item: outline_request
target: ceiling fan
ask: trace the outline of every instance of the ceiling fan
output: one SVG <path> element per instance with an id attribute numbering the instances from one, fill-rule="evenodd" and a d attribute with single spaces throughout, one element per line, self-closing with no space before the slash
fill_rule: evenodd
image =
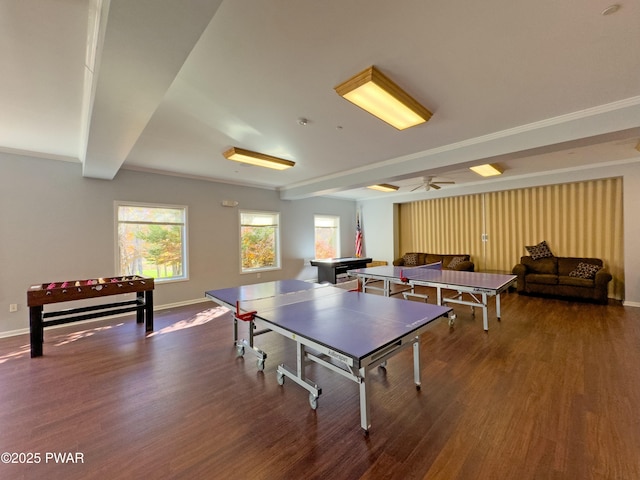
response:
<path id="1" fill-rule="evenodd" d="M 442 187 L 439 185 L 450 184 L 456 184 L 452 181 L 432 181 L 436 177 L 430 176 L 423 176 L 423 183 L 416 187 L 411 190 L 411 192 L 423 188 L 428 191 L 432 188 L 438 190 Z"/>

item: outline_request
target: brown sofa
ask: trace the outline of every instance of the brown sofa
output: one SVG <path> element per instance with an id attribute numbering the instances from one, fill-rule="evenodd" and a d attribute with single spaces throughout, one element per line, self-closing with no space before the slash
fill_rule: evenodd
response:
<path id="1" fill-rule="evenodd" d="M 586 300 L 604 304 L 608 303 L 608 284 L 613 277 L 604 266 L 601 259 L 591 258 L 565 257 L 547 257 L 534 260 L 529 256 L 522 256 L 519 264 L 515 265 L 512 271 L 517 277 L 517 291 L 521 294 L 530 294 Z M 580 263 L 588 265 L 579 268 Z M 593 264 L 593 268 L 587 267 Z"/>
<path id="2" fill-rule="evenodd" d="M 442 268 L 446 270 L 451 270 L 474 271 L 474 263 L 470 261 L 470 255 L 466 254 L 440 254 L 422 253 L 410 252 L 393 261 L 393 266 L 416 266 L 434 263 L 438 262 L 442 262 Z M 451 262 L 455 259 L 454 264 L 451 268 L 450 266 Z"/>

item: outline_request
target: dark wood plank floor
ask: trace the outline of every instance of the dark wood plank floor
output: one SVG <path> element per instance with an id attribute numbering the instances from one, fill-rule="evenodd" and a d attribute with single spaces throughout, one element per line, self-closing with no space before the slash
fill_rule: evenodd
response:
<path id="1" fill-rule="evenodd" d="M 411 350 L 403 352 L 372 374 L 372 430 L 367 438 L 360 433 L 358 385 L 319 366 L 309 367 L 309 375 L 324 389 L 316 411 L 310 410 L 307 392 L 291 382 L 278 386 L 275 371 L 278 362 L 294 362 L 292 343 L 273 333 L 258 337 L 258 342 L 269 354 L 264 372 L 258 372 L 251 357 L 235 358 L 230 315 L 210 302 L 156 313 L 156 333 L 145 338 L 144 328 L 130 318 L 46 330 L 43 358 L 29 359 L 28 336 L 0 339 L 0 452 L 41 453 L 40 464 L 0 464 L 0 479 L 184 478 L 193 479 L 326 479 L 640 479 L 640 309 L 523 297 L 511 292 L 503 296 L 501 323 L 491 318 L 489 333 L 483 331 L 480 311 L 473 317 L 467 307 L 457 307 L 458 318 L 452 330 L 444 320 L 434 323 L 422 341 L 423 389 L 418 392 L 413 385 Z M 45 462 L 45 452 L 80 452 L 84 464 Z"/>

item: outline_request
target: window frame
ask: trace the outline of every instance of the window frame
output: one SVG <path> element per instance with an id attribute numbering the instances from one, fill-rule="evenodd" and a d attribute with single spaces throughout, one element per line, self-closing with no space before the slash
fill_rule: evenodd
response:
<path id="1" fill-rule="evenodd" d="M 181 276 L 160 278 L 154 278 L 154 282 L 164 284 L 178 282 L 189 281 L 189 247 L 188 224 L 188 206 L 184 205 L 165 204 L 146 202 L 114 201 L 114 245 L 115 255 L 114 259 L 116 275 L 124 275 L 120 270 L 119 228 L 120 223 L 138 223 L 136 222 L 120 222 L 119 217 L 119 207 L 126 207 L 153 208 L 183 210 L 182 235 L 182 269 L 183 273 Z M 168 225 L 171 223 L 146 222 L 150 224 Z"/>
<path id="2" fill-rule="evenodd" d="M 340 258 L 341 254 L 340 229 L 341 225 L 341 218 L 339 215 L 325 214 L 314 214 L 314 258 L 321 259 L 317 255 L 317 238 L 316 231 L 318 227 L 316 223 L 318 218 L 332 219 L 332 220 L 336 221 L 335 234 L 336 253 L 335 257 L 326 257 L 329 258 Z"/>
<path id="3" fill-rule="evenodd" d="M 280 212 L 249 209 L 239 210 L 238 218 L 239 228 L 239 264 L 240 274 L 248 274 L 279 270 L 282 270 L 281 247 L 281 216 Z M 276 265 L 263 267 L 250 268 L 244 269 L 242 260 L 243 258 L 242 241 L 243 215 L 249 215 L 249 214 L 275 217 L 277 222 L 276 226 L 275 241 L 275 251 L 274 256 Z"/>

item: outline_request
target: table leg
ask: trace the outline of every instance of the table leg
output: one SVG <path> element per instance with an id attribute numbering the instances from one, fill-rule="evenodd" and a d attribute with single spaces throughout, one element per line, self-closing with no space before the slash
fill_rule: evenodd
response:
<path id="1" fill-rule="evenodd" d="M 296 370 L 298 378 L 303 379 L 305 378 L 305 346 L 299 342 L 296 342 L 297 367 Z"/>
<path id="2" fill-rule="evenodd" d="M 501 302 L 500 298 L 501 296 L 500 292 L 498 292 L 495 297 L 496 299 L 496 309 L 497 319 L 500 320 L 501 316 L 501 312 L 500 308 Z"/>
<path id="3" fill-rule="evenodd" d="M 247 322 L 248 326 L 249 345 L 253 350 L 254 346 L 254 339 L 255 325 L 254 320 L 250 320 Z"/>
<path id="4" fill-rule="evenodd" d="M 483 305 L 482 304 L 483 316 L 483 322 L 484 330 L 488 332 L 488 303 L 487 294 L 483 293 L 482 295 L 482 299 Z"/>
<path id="5" fill-rule="evenodd" d="M 148 332 L 152 332 L 154 330 L 153 305 L 153 290 L 146 290 L 145 293 L 145 316 L 146 326 L 145 330 Z"/>
<path id="6" fill-rule="evenodd" d="M 144 322 L 144 315 L 145 311 L 143 306 L 142 305 L 144 302 L 144 292 L 136 292 L 136 299 L 139 305 L 137 309 L 136 310 L 136 322 L 139 324 Z"/>
<path id="7" fill-rule="evenodd" d="M 30 335 L 31 353 L 31 357 L 38 357 L 43 355 L 43 321 L 42 316 L 43 310 L 43 306 L 35 306 L 29 307 L 30 323 Z"/>
<path id="8" fill-rule="evenodd" d="M 413 344 L 414 369 L 414 380 L 417 389 L 421 389 L 421 373 L 420 356 L 419 347 L 420 349 L 419 337 L 416 338 Z"/>
<path id="9" fill-rule="evenodd" d="M 369 391 L 369 387 L 366 375 L 366 366 L 359 369 L 360 380 L 359 384 L 360 400 L 360 406 L 361 426 L 365 434 L 368 434 L 371 425 L 370 420 L 370 408 L 368 400 Z"/>
<path id="10" fill-rule="evenodd" d="M 310 381 L 305 376 L 305 369 L 307 352 L 304 345 L 296 340 L 297 370 L 294 372 L 282 363 L 277 368 L 277 379 L 279 384 L 283 386 L 285 377 L 289 378 L 302 387 L 309 391 L 309 399 L 310 405 L 313 410 L 317 409 L 319 397 L 323 390 Z"/>
<path id="11" fill-rule="evenodd" d="M 335 267 L 333 267 L 326 265 L 317 265 L 318 273 L 318 283 L 328 282 L 332 284 L 336 284 L 337 280 L 337 276 Z"/>
<path id="12" fill-rule="evenodd" d="M 234 314 L 233 321 L 233 337 L 234 345 L 236 345 L 237 347 L 238 339 L 238 320 L 236 316 Z"/>

